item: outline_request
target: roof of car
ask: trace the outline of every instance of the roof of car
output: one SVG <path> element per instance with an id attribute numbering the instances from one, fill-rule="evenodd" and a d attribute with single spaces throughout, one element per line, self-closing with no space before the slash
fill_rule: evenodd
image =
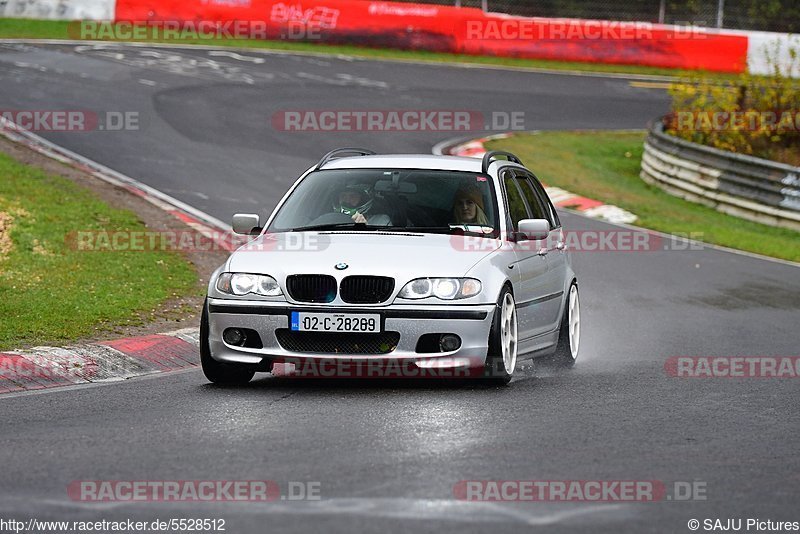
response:
<path id="1" fill-rule="evenodd" d="M 480 173 L 482 169 L 482 160 L 478 158 L 451 156 L 439 156 L 427 154 L 392 154 L 390 155 L 379 155 L 336 158 L 326 163 L 322 168 L 326 170 L 341 169 L 384 168 L 400 168 L 463 171 Z"/>

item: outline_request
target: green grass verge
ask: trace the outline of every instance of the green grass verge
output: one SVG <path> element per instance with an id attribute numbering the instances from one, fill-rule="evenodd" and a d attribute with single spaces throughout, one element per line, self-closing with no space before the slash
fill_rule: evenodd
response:
<path id="1" fill-rule="evenodd" d="M 597 132 L 544 132 L 536 134 L 524 134 L 487 143 L 487 148 L 512 151 L 527 163 L 544 183 L 629 210 L 639 217 L 638 226 L 681 235 L 701 232 L 703 241 L 728 247 L 794 261 L 800 261 L 800 233 L 791 230 L 775 228 L 726 215 L 704 206 L 692 203 L 670 195 L 642 181 L 639 176 L 645 133 L 601 131 Z"/>
<path id="2" fill-rule="evenodd" d="M 176 252 L 154 251 L 96 252 L 80 251 L 65 238 L 70 232 L 105 230 L 144 231 L 145 227 L 133 212 L 113 208 L 98 199 L 94 193 L 64 178 L 47 174 L 35 168 L 21 164 L 4 154 L 0 155 L 0 292 L 0 349 L 10 349 L 31 344 L 58 343 L 96 334 L 98 330 L 143 322 L 140 312 L 149 312 L 170 297 L 186 295 L 196 290 L 196 274 L 192 265 Z"/>
<path id="3" fill-rule="evenodd" d="M 284 51 L 305 52 L 353 56 L 374 59 L 415 61 L 445 63 L 464 63 L 521 68 L 641 75 L 677 76 L 683 77 L 698 73 L 679 70 L 632 65 L 619 65 L 496 57 L 490 56 L 479 56 L 404 50 L 372 48 L 350 45 L 330 45 L 319 43 L 282 40 L 278 41 L 271 41 L 252 39 L 240 40 L 230 39 L 187 39 L 166 41 L 160 40 L 150 40 L 146 42 L 166 42 L 183 45 L 207 45 L 225 47 L 254 48 Z M 74 32 L 70 32 L 68 28 L 70 22 L 23 19 L 0 18 L 0 39 L 74 39 Z M 729 78 L 735 75 L 715 73 L 705 73 L 709 76 L 717 78 Z"/>

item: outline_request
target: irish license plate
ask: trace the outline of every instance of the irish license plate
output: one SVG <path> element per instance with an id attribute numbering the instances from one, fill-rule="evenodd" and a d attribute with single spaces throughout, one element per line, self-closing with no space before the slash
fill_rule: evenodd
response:
<path id="1" fill-rule="evenodd" d="M 300 331 L 333 332 L 359 333 L 364 332 L 381 332 L 380 314 L 372 314 L 322 313 L 291 312 L 291 331 Z"/>

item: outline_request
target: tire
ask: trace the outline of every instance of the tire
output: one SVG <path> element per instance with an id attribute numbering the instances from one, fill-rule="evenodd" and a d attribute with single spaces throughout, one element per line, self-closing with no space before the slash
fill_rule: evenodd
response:
<path id="1" fill-rule="evenodd" d="M 212 383 L 224 385 L 242 385 L 247 383 L 253 378 L 255 371 L 245 367 L 228 364 L 216 361 L 211 355 L 209 339 L 209 328 L 208 305 L 206 300 L 203 306 L 200 329 L 200 353 L 202 370 L 207 379 Z"/>
<path id="2" fill-rule="evenodd" d="M 515 370 L 517 358 L 517 321 L 516 306 L 513 295 L 509 287 L 505 285 L 499 297 L 489 338 L 489 346 L 482 381 L 492 385 L 504 385 L 509 383 Z"/>
<path id="3" fill-rule="evenodd" d="M 580 301 L 577 283 L 573 281 L 570 287 L 565 304 L 556 351 L 552 357 L 552 361 L 559 366 L 567 368 L 573 366 L 578 358 L 580 346 Z"/>

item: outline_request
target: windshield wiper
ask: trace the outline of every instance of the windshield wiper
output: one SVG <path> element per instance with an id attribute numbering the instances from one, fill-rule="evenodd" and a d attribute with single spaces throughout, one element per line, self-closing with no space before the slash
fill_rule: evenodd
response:
<path id="1" fill-rule="evenodd" d="M 441 226 L 431 227 L 424 227 L 412 226 L 408 227 L 394 226 L 384 227 L 385 231 L 394 232 L 424 233 L 437 234 L 463 234 L 476 235 L 484 237 L 491 237 L 494 229 L 489 233 L 468 229 L 465 230 L 463 226 L 459 225 L 446 227 Z M 484 228 L 491 228 L 489 227 L 481 227 Z M 475 228 L 473 225 L 471 228 Z"/>
<path id="2" fill-rule="evenodd" d="M 353 228 L 354 229 L 372 231 L 384 229 L 388 227 L 377 225 L 370 225 L 363 223 L 350 222 L 346 223 L 324 224 L 293 228 L 291 232 L 312 231 L 319 231 L 336 230 Z"/>
<path id="3" fill-rule="evenodd" d="M 464 234 L 475 235 L 483 237 L 491 237 L 493 233 L 480 232 L 472 229 L 477 227 L 470 224 L 465 230 L 464 226 L 456 225 L 447 227 L 441 226 L 424 227 L 414 226 L 394 226 L 370 225 L 363 223 L 350 222 L 346 223 L 324 224 L 293 228 L 291 232 L 316 231 L 323 231 L 349 229 L 354 229 L 366 231 L 402 232 L 415 233 L 443 234 L 447 235 L 454 234 Z"/>
<path id="4" fill-rule="evenodd" d="M 436 233 L 447 234 L 451 233 L 449 228 L 445 227 L 434 227 L 402 226 L 388 226 L 383 229 L 388 232 L 398 232 L 421 233 Z"/>
<path id="5" fill-rule="evenodd" d="M 349 223 L 324 224 L 307 226 L 303 227 L 294 228 L 290 231 L 295 232 L 304 231 L 327 230 L 331 230 L 341 228 L 355 227 L 358 223 L 363 225 L 363 223 L 347 222 Z"/>

